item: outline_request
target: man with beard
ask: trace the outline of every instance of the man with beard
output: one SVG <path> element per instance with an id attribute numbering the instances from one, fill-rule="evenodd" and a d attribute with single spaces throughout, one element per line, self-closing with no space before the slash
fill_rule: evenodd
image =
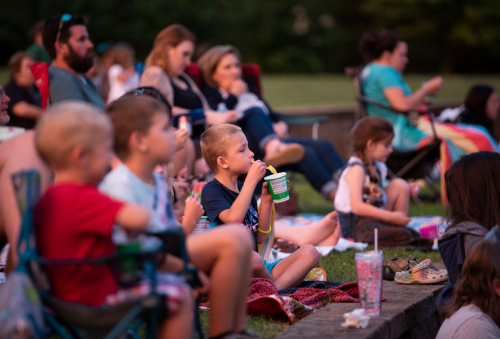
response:
<path id="1" fill-rule="evenodd" d="M 52 60 L 52 64 L 49 68 L 49 82 L 50 102 L 53 103 L 70 100 L 87 102 L 101 109 L 105 107 L 98 89 L 90 79 L 84 75 L 93 65 L 94 60 L 93 45 L 89 38 L 88 32 L 82 17 L 77 15 L 64 14 L 47 19 L 45 23 L 43 34 L 43 42 L 46 50 Z"/>

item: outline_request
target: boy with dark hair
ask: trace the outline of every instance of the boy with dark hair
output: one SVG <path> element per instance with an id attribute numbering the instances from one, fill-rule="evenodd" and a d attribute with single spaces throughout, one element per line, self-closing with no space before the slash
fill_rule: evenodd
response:
<path id="1" fill-rule="evenodd" d="M 65 260 L 101 257 L 114 254 L 117 250 L 112 240 L 112 229 L 116 223 L 128 231 L 139 233 L 145 231 L 149 218 L 149 211 L 139 205 L 115 201 L 99 192 L 96 186 L 103 178 L 108 168 L 112 150 L 112 126 L 108 117 L 90 105 L 76 102 L 69 102 L 52 106 L 39 121 L 35 133 L 35 143 L 37 151 L 53 170 L 55 174 L 54 184 L 48 188 L 35 209 L 34 217 L 38 249 L 41 256 L 57 260 Z M 110 269 L 105 266 L 82 265 L 48 266 L 46 270 L 51 284 L 51 294 L 65 301 L 82 303 L 94 307 L 115 305 L 134 300 L 150 293 L 150 282 L 143 280 L 128 289 L 119 287 Z M 193 298 L 190 290 L 183 280 L 174 275 L 162 272 L 157 274 L 157 291 L 166 296 L 166 306 L 170 316 L 162 323 L 157 338 L 191 338 L 193 326 Z"/>
<path id="2" fill-rule="evenodd" d="M 258 209 L 254 193 L 256 186 L 266 173 L 266 164 L 258 160 L 254 161 L 254 153 L 249 150 L 247 140 L 240 127 L 228 124 L 213 126 L 204 132 L 201 137 L 201 146 L 203 155 L 206 162 L 215 176 L 215 179 L 204 186 L 202 191 L 201 200 L 210 222 L 215 222 L 220 225 L 230 223 L 242 224 L 253 236 L 255 241 L 254 251 L 252 255 L 252 265 L 254 277 L 261 277 L 273 280 L 279 290 L 296 286 L 305 278 L 308 273 L 319 261 L 319 253 L 312 245 L 305 245 L 289 256 L 279 261 L 271 263 L 266 263 L 257 252 L 257 244 L 263 243 L 266 239 L 270 230 L 272 208 L 273 202 L 267 183 L 263 184 L 261 199 L 260 213 L 256 213 Z M 246 173 L 245 183 L 238 181 L 238 177 Z"/>
<path id="3" fill-rule="evenodd" d="M 147 230 L 156 231 L 164 230 L 176 224 L 172 211 L 168 187 L 162 176 L 154 172 L 155 166 L 172 161 L 176 148 L 176 141 L 171 126 L 168 109 L 158 101 L 146 96 L 124 96 L 109 105 L 106 110 L 114 125 L 115 137 L 115 153 L 123 162 L 107 175 L 99 188 L 117 199 L 131 203 L 139 203 L 150 211 L 151 217 Z M 230 226 L 223 229 L 217 229 L 200 234 L 187 236 L 186 245 L 190 261 L 200 270 L 210 276 L 209 298 L 210 302 L 210 319 L 209 334 L 211 338 L 253 338 L 245 329 L 246 311 L 246 302 L 250 280 L 250 262 L 252 242 L 247 233 L 237 226 Z M 185 211 L 183 227 L 190 228 L 203 214 L 203 210 L 197 197 L 189 199 Z M 182 268 L 180 261 L 169 256 L 163 268 L 167 270 L 177 270 Z"/>
<path id="4" fill-rule="evenodd" d="M 55 103 L 70 100 L 87 102 L 99 108 L 104 109 L 104 104 L 98 89 L 92 81 L 84 75 L 93 65 L 94 61 L 93 44 L 90 40 L 85 23 L 82 17 L 78 15 L 65 14 L 52 17 L 46 20 L 43 33 L 43 43 L 47 52 L 52 60 L 52 64 L 49 68 L 49 85 L 50 99 L 51 103 Z"/>

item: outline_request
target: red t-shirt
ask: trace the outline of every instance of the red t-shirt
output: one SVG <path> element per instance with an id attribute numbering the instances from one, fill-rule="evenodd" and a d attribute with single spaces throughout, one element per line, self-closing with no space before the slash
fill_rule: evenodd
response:
<path id="1" fill-rule="evenodd" d="M 49 187 L 36 207 L 34 216 L 37 245 L 40 256 L 52 259 L 80 259 L 105 256 L 117 252 L 112 240 L 112 230 L 116 215 L 124 204 L 113 200 L 99 192 L 95 186 L 89 185 L 62 184 Z M 50 266 L 45 267 L 51 286 L 51 294 L 63 300 L 82 303 L 93 306 L 100 306 L 105 300 L 106 296 L 117 292 L 117 284 L 111 272 L 106 266 L 82 265 Z"/>

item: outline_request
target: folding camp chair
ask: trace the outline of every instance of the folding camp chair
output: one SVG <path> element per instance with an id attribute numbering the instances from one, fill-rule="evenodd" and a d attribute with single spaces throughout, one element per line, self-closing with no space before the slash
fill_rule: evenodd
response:
<path id="1" fill-rule="evenodd" d="M 139 339 L 137 332 L 142 325 L 146 325 L 146 338 L 155 339 L 159 317 L 166 317 L 165 297 L 156 292 L 156 270 L 158 259 L 164 257 L 165 253 L 177 252 L 184 260 L 186 270 L 181 273 L 190 280 L 195 282 L 195 271 L 187 269 L 187 256 L 183 240 L 183 232 L 181 228 L 170 230 L 161 234 L 160 238 L 168 240 L 159 250 L 135 253 L 126 253 L 97 258 L 77 260 L 53 260 L 41 257 L 37 254 L 35 231 L 33 221 L 33 211 L 40 197 L 40 176 L 38 172 L 30 170 L 17 173 L 12 176 L 16 196 L 22 219 L 22 223 L 18 246 L 19 258 L 18 271 L 27 273 L 37 289 L 44 307 L 43 313 L 44 319 L 53 331 L 64 339 L 82 338 L 79 329 L 83 330 L 88 337 L 109 339 L 122 338 L 126 333 L 129 338 Z M 43 266 L 74 265 L 105 265 L 110 267 L 113 274 L 116 263 L 127 259 L 137 260 L 143 263 L 145 273 L 149 277 L 151 285 L 151 293 L 135 301 L 112 307 L 92 307 L 82 304 L 64 301 L 50 295 L 50 285 L 43 270 Z M 201 332 L 198 334 L 203 338 Z"/>
<path id="2" fill-rule="evenodd" d="M 416 179 L 424 179 L 433 193 L 435 199 L 439 199 L 440 194 L 434 187 L 429 177 L 434 165 L 440 159 L 440 147 L 441 141 L 437 136 L 434 124 L 434 114 L 426 107 L 423 111 L 415 112 L 404 112 L 396 110 L 392 107 L 383 105 L 363 95 L 361 80 L 361 73 L 364 67 L 346 67 L 345 74 L 351 78 L 356 92 L 356 99 L 358 103 L 355 112 L 355 121 L 367 116 L 367 110 L 366 105 L 372 105 L 399 114 L 407 115 L 411 119 L 419 115 L 428 115 L 433 133 L 433 139 L 429 144 L 418 150 L 410 151 L 402 151 L 394 150 L 386 162 L 388 168 L 388 172 L 391 178 Z"/>

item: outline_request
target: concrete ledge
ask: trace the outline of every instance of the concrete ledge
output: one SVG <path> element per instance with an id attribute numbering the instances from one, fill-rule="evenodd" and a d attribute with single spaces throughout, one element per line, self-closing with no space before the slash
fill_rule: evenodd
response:
<path id="1" fill-rule="evenodd" d="M 330 304 L 323 308 L 317 313 L 301 320 L 296 324 L 290 327 L 277 338 L 309 339 L 337 338 L 352 339 L 383 339 L 409 338 L 413 339 L 428 338 L 434 338 L 439 330 L 439 323 L 434 303 L 437 296 L 445 285 L 401 285 L 394 282 L 384 281 L 383 294 L 387 297 L 387 301 L 383 303 L 381 315 L 370 319 L 370 323 L 366 329 L 344 329 L 340 325 L 343 321 L 343 314 L 359 308 L 359 304 L 347 303 L 336 303 Z"/>

